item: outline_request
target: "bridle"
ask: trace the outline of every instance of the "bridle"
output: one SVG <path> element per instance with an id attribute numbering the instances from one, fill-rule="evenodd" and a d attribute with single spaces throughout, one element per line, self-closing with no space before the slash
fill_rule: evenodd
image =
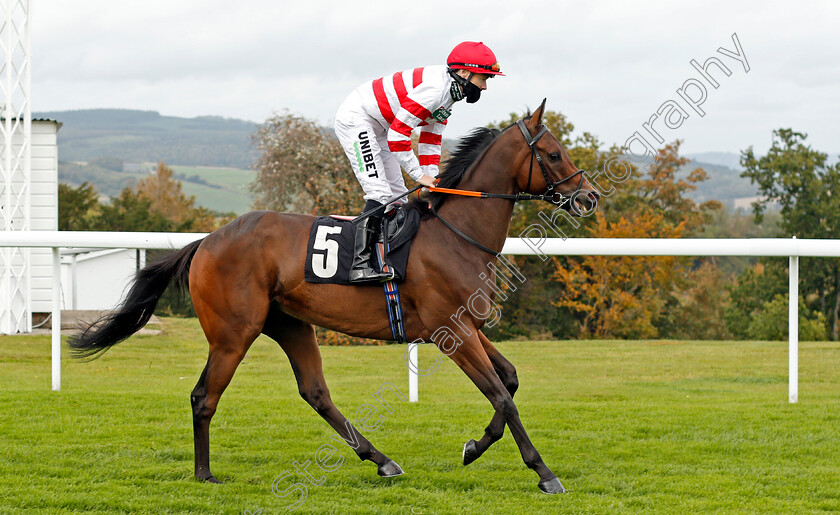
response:
<path id="1" fill-rule="evenodd" d="M 538 163 L 548 189 L 543 194 L 537 195 L 526 193 L 507 194 L 476 192 L 446 188 L 430 187 L 429 191 L 440 193 L 471 196 L 481 198 L 499 198 L 517 201 L 524 200 L 542 200 L 563 208 L 568 203 L 571 210 L 579 216 L 583 215 L 576 204 L 576 197 L 582 191 L 585 171 L 581 169 L 569 176 L 552 182 L 546 166 L 536 146 L 538 142 L 549 130 L 544 124 L 533 138 L 523 119 L 516 122 L 523 135 L 531 153 L 529 167 L 528 181 L 525 190 L 529 190 L 532 180 L 534 160 Z M 430 212 L 448 228 L 474 246 L 497 257 L 501 254 L 493 250 L 465 234 L 439 215 L 434 209 L 430 207 Z M 579 182 L 574 192 L 566 194 L 556 190 L 558 186 L 579 176 Z"/>
<path id="2" fill-rule="evenodd" d="M 571 209 L 579 215 L 581 214 L 574 201 L 578 194 L 583 189 L 584 171 L 580 169 L 573 174 L 565 178 L 552 182 L 548 173 L 547 168 L 536 146 L 538 142 L 549 130 L 543 124 L 536 135 L 532 137 L 523 119 L 516 122 L 523 135 L 531 151 L 531 157 L 529 167 L 528 181 L 525 191 L 529 190 L 531 185 L 533 170 L 533 166 L 535 159 L 539 166 L 547 186 L 546 192 L 539 196 L 534 196 L 534 199 L 543 200 L 558 206 L 562 206 L 571 201 Z M 568 195 L 555 191 L 558 186 L 579 176 L 580 177 L 578 185 L 574 192 Z M 530 200 L 533 198 L 519 198 L 518 200 Z"/>
<path id="3" fill-rule="evenodd" d="M 569 203 L 568 209 L 580 217 L 582 213 L 576 204 L 576 197 L 583 191 L 583 184 L 585 171 L 581 169 L 569 176 L 552 182 L 546 165 L 536 146 L 539 140 L 549 131 L 545 125 L 541 125 L 536 135 L 532 137 L 523 119 L 516 122 L 523 135 L 531 153 L 529 167 L 528 181 L 525 190 L 529 190 L 532 180 L 534 160 L 538 163 L 547 187 L 546 191 L 542 194 L 533 194 L 521 192 L 514 194 L 491 193 L 465 190 L 435 187 L 426 188 L 431 192 L 479 198 L 494 198 L 518 201 L 525 200 L 541 200 L 563 208 Z M 465 234 L 439 215 L 435 209 L 430 207 L 430 213 L 438 219 L 447 227 L 466 241 L 482 250 L 498 257 L 499 253 L 482 244 Z M 393 198 L 381 206 L 361 214 L 353 220 L 354 223 L 370 216 L 389 205 L 420 189 L 423 185 L 419 185 L 406 193 Z M 557 191 L 557 187 L 579 176 L 579 181 L 577 187 L 572 193 L 567 194 Z"/>

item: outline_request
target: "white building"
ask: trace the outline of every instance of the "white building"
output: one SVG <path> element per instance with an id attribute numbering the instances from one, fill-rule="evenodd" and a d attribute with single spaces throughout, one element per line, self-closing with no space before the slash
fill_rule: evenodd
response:
<path id="1" fill-rule="evenodd" d="M 123 249 L 102 249 L 98 250 L 78 249 L 65 249 L 60 252 L 62 256 L 61 275 L 62 309 L 70 310 L 111 310 L 121 302 L 137 269 L 145 266 L 145 250 Z"/>
<path id="2" fill-rule="evenodd" d="M 3 3 L 4 16 L 2 26 L 3 42 L 0 46 L 3 100 L 0 106 L 0 231 L 54 231 L 58 229 L 58 167 L 57 134 L 61 124 L 54 120 L 31 118 L 30 6 L 28 0 Z M 0 249 L 0 334 L 32 331 L 33 313 L 47 313 L 52 311 L 52 249 L 4 248 Z M 95 279 L 99 281 L 109 277 L 108 284 L 95 283 L 91 289 L 103 291 L 119 287 L 126 259 L 115 269 L 111 268 L 114 258 L 112 252 Z M 111 298 L 103 294 L 101 303 L 110 302 Z M 135 266 L 132 262 L 128 269 L 133 272 Z M 78 273 L 78 263 L 71 270 Z M 79 291 L 74 290 L 75 299 Z"/>
<path id="3" fill-rule="evenodd" d="M 37 119 L 32 121 L 31 138 L 31 161 L 28 196 L 24 185 L 26 173 L 16 173 L 6 178 L 0 186 L 0 209 L 5 213 L 19 212 L 6 220 L 1 230 L 16 230 L 18 226 L 25 227 L 27 205 L 29 213 L 29 231 L 58 231 L 58 172 L 57 133 L 62 124 L 54 120 Z M 96 250 L 84 249 L 63 249 L 62 254 L 61 306 L 67 310 L 108 310 L 118 305 L 137 269 L 145 264 L 145 251 L 121 249 Z M 10 333 L 31 331 L 33 320 L 37 323 L 52 311 L 52 254 L 49 248 L 9 249 L 0 249 L 0 332 Z M 22 137 L 15 133 L 14 147 L 19 147 Z"/>
<path id="4" fill-rule="evenodd" d="M 0 123 L 8 123 L 6 127 L 11 126 L 11 148 L 6 148 L 6 139 L 0 142 L 0 153 L 10 165 L 3 166 L 3 175 L 0 184 L 0 210 L 3 223 L 0 230 L 58 230 L 57 132 L 62 125 L 54 120 L 40 119 L 32 120 L 29 148 L 24 145 L 24 124 L 16 120 L 4 120 Z M 5 248 L 0 250 L 0 333 L 25 332 L 31 330 L 32 312 L 51 312 L 51 289 L 52 265 L 50 249 L 17 249 Z M 27 168 L 24 160 L 19 158 L 27 149 L 31 152 L 31 165 Z"/>
<path id="5" fill-rule="evenodd" d="M 31 195 L 31 207 L 30 230 L 58 230 L 58 167 L 57 134 L 61 124 L 53 120 L 33 120 L 32 125 Z M 50 312 L 52 308 L 52 258 L 50 249 L 30 249 L 30 261 L 31 279 L 30 283 L 31 313 Z"/>

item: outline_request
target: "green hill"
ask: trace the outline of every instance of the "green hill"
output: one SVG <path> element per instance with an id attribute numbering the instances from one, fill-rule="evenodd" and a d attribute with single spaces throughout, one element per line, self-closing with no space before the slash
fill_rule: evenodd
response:
<path id="1" fill-rule="evenodd" d="M 257 156 L 251 146 L 251 136 L 256 129 L 257 124 L 248 121 L 210 116 L 183 118 L 161 115 L 157 112 L 119 109 L 90 109 L 84 110 L 43 112 L 33 113 L 33 117 L 54 119 L 63 124 L 58 134 L 59 156 L 62 161 L 84 162 L 103 157 L 115 157 L 127 162 L 165 162 L 172 165 L 209 166 L 248 169 Z"/>
<path id="2" fill-rule="evenodd" d="M 161 160 L 168 164 L 182 182 L 185 193 L 196 196 L 196 205 L 221 212 L 245 213 L 250 209 L 252 197 L 246 186 L 253 180 L 253 172 L 248 169 L 256 155 L 249 142 L 257 124 L 248 121 L 209 116 L 190 118 L 163 116 L 156 112 L 118 109 L 92 109 L 86 110 L 44 112 L 34 113 L 32 117 L 54 119 L 63 124 L 58 134 L 59 181 L 77 186 L 84 182 L 92 183 L 103 196 L 117 196 L 123 188 L 132 186 Z"/>
<path id="3" fill-rule="evenodd" d="M 216 211 L 242 214 L 251 210 L 252 196 L 248 189 L 249 183 L 253 181 L 254 174 L 252 170 L 242 169 L 211 167 L 193 167 L 172 165 L 176 177 L 182 181 L 182 187 L 185 194 L 195 196 L 197 205 Z"/>
<path id="4" fill-rule="evenodd" d="M 248 189 L 248 185 L 253 179 L 254 174 L 253 170 L 215 167 L 203 167 L 172 165 L 172 169 L 176 178 L 181 181 L 184 193 L 195 197 L 197 206 L 224 213 L 231 212 L 242 214 L 251 210 L 252 196 Z M 59 161 L 59 182 L 77 186 L 84 182 L 92 183 L 102 195 L 108 197 L 117 196 L 124 187 L 132 187 L 137 180 L 149 174 L 156 167 L 156 163 L 126 164 L 123 170 L 119 171 L 101 166 L 95 161 L 84 164 Z"/>
<path id="5" fill-rule="evenodd" d="M 162 115 L 157 112 L 120 109 L 89 109 L 85 110 L 43 112 L 33 113 L 33 117 L 55 119 L 63 124 L 58 134 L 59 156 L 59 180 L 75 185 L 87 181 L 95 185 L 103 195 L 116 196 L 123 187 L 130 186 L 158 162 L 164 161 L 178 174 L 186 193 L 195 196 L 198 205 L 217 211 L 243 213 L 249 210 L 252 198 L 246 187 L 253 179 L 253 171 L 248 169 L 258 156 L 250 143 L 257 126 L 254 122 L 211 116 L 184 118 Z M 687 155 L 693 160 L 683 169 L 684 174 L 696 167 L 702 167 L 708 172 L 709 180 L 699 184 L 698 190 L 688 195 L 698 201 L 716 199 L 731 207 L 735 198 L 756 196 L 756 188 L 746 179 L 740 177 L 739 155 L 733 153 L 707 152 Z M 125 163 L 143 163 L 142 165 L 108 166 L 108 158 L 112 158 Z M 444 144 L 450 147 L 456 143 L 447 139 Z"/>
<path id="6" fill-rule="evenodd" d="M 686 195 L 698 202 L 717 200 L 729 207 L 733 207 L 735 199 L 757 196 L 757 189 L 756 185 L 751 184 L 749 179 L 740 177 L 741 169 L 734 169 L 728 166 L 692 160 L 681 170 L 685 175 L 696 168 L 702 168 L 708 173 L 708 180 L 697 184 L 697 190 Z"/>

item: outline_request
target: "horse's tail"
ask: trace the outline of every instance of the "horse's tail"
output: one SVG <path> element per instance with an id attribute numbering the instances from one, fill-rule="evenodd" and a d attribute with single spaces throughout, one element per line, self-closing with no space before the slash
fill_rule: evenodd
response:
<path id="1" fill-rule="evenodd" d="M 148 265 L 138 272 L 125 299 L 114 311 L 99 318 L 80 333 L 69 338 L 69 342 L 74 358 L 96 358 L 110 348 L 140 330 L 149 321 L 160 298 L 172 282 L 181 291 L 188 290 L 190 263 L 203 239 L 191 243 L 179 250 Z"/>

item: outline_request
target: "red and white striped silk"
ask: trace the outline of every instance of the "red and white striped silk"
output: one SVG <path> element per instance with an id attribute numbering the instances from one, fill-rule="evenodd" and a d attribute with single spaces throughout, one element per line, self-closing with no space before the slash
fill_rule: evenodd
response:
<path id="1" fill-rule="evenodd" d="M 387 131 L 388 148 L 409 176 L 416 180 L 424 174 L 437 176 L 440 157 L 442 136 L 449 110 L 454 102 L 450 93 L 451 78 L 445 66 L 430 66 L 406 70 L 365 83 L 357 89 L 363 103 L 363 111 Z M 417 127 L 421 127 L 417 156 L 411 151 L 411 132 Z"/>

